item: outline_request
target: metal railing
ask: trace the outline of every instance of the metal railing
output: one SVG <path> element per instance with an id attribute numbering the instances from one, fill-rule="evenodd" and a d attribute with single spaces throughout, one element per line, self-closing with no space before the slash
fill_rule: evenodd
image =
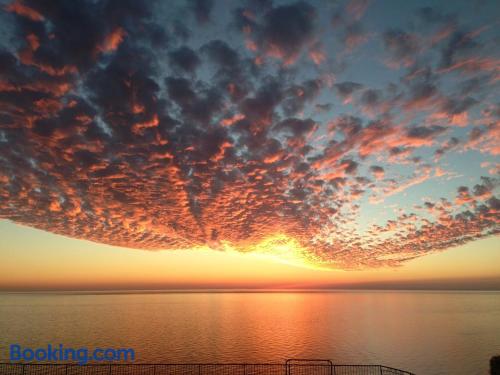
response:
<path id="1" fill-rule="evenodd" d="M 287 360 L 285 364 L 267 363 L 256 364 L 248 363 L 204 363 L 182 364 L 140 364 L 136 363 L 116 364 L 88 364 L 82 365 L 71 363 L 0 363 L 0 375 L 415 375 L 409 372 L 381 365 L 342 365 L 334 364 L 329 360 Z"/>

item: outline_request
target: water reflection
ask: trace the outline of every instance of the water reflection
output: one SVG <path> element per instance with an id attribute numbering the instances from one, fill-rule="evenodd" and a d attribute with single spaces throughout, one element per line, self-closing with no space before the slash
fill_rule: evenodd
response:
<path id="1" fill-rule="evenodd" d="M 280 362 L 291 357 L 329 358 L 338 363 L 379 363 L 427 374 L 453 373 L 458 374 L 486 373 L 489 357 L 500 350 L 500 293 L 367 292 L 317 292 L 313 293 L 180 293 L 158 294 L 58 295 L 0 295 L 0 343 L 3 349 L 2 357 L 7 357 L 7 346 L 12 343 L 35 347 L 61 343 L 68 347 L 131 347 L 135 349 L 138 360 L 144 362 Z"/>

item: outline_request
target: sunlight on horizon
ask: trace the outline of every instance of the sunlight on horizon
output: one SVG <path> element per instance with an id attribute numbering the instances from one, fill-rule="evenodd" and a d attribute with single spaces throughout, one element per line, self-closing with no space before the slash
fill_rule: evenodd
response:
<path id="1" fill-rule="evenodd" d="M 230 249 L 223 251 L 207 249 L 168 251 L 149 251 L 123 248 L 74 239 L 22 226 L 0 220 L 0 229 L 4 242 L 0 254 L 5 260 L 0 266 L 0 288 L 35 289 L 67 289 L 87 287 L 96 289 L 113 287 L 122 288 L 192 288 L 205 287 L 228 288 L 340 288 L 348 286 L 384 285 L 388 282 L 404 282 L 410 286 L 424 280 L 432 287 L 433 283 L 428 281 L 434 278 L 437 286 L 445 280 L 455 280 L 456 285 L 464 287 L 471 283 L 481 285 L 491 279 L 500 279 L 500 272 L 496 266 L 500 261 L 500 256 L 495 238 L 491 238 L 413 260 L 401 267 L 357 270 L 350 271 L 318 268 L 303 263 L 295 258 L 284 260 L 279 257 L 280 252 L 288 250 L 287 241 L 281 250 L 274 253 L 267 247 L 272 240 L 256 248 L 257 253 L 243 253 Z"/>

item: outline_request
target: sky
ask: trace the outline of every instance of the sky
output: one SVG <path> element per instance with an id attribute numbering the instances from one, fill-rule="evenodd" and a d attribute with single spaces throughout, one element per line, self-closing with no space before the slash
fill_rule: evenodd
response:
<path id="1" fill-rule="evenodd" d="M 500 145 L 500 4 L 496 1 L 237 1 L 35 1 L 0 1 L 0 290 L 207 288 L 326 288 L 349 287 L 500 289 L 499 201 Z"/>

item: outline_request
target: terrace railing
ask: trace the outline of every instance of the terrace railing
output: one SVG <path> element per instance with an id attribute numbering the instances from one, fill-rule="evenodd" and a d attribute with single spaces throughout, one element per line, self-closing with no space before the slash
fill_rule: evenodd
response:
<path id="1" fill-rule="evenodd" d="M 288 360 L 285 364 L 267 363 L 204 363 L 182 364 L 140 364 L 136 363 L 90 364 L 81 365 L 72 363 L 0 363 L 0 375 L 415 375 L 409 372 L 381 365 L 344 365 L 334 364 L 328 360 Z"/>

